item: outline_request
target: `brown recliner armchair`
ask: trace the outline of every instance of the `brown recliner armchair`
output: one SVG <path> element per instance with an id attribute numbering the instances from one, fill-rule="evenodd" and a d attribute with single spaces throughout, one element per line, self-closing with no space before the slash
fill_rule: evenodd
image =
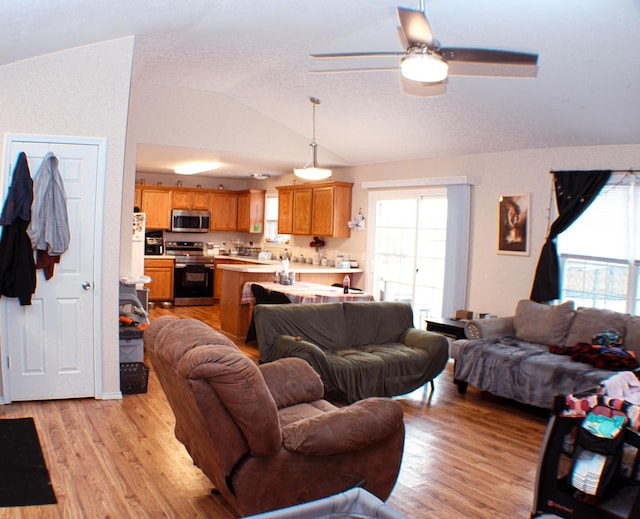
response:
<path id="1" fill-rule="evenodd" d="M 404 442 L 403 412 L 400 403 L 384 398 L 367 399 L 339 409 L 323 399 L 323 383 L 314 370 L 302 359 L 288 358 L 258 366 L 226 337 L 200 321 L 164 316 L 153 321 L 144 333 L 144 342 L 150 359 L 176 418 L 175 435 L 186 448 L 194 461 L 238 515 L 251 515 L 329 496 L 359 485 L 384 500 L 388 497 L 396 481 L 400 466 Z"/>

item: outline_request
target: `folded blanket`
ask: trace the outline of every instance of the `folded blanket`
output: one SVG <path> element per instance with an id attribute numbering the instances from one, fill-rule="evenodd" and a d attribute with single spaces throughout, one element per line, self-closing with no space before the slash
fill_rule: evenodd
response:
<path id="1" fill-rule="evenodd" d="M 549 352 L 561 355 L 566 355 L 570 356 L 572 360 L 589 364 L 601 369 L 616 371 L 632 370 L 638 367 L 638 363 L 633 353 L 614 346 L 587 344 L 589 343 L 579 343 L 572 347 L 564 346 L 549 346 Z"/>

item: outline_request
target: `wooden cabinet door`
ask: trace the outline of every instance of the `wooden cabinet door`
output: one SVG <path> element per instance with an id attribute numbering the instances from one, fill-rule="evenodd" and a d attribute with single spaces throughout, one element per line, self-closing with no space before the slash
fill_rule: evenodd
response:
<path id="1" fill-rule="evenodd" d="M 135 187 L 134 204 L 134 208 L 138 208 L 138 210 L 141 210 L 142 200 L 142 187 L 138 186 Z"/>
<path id="2" fill-rule="evenodd" d="M 173 193 L 172 205 L 173 209 L 183 209 L 188 210 L 192 209 L 192 192 L 185 190 L 174 190 Z"/>
<path id="3" fill-rule="evenodd" d="M 192 194 L 192 210 L 204 210 L 209 211 L 210 207 L 210 197 L 209 192 L 203 191 L 194 191 L 190 194 Z"/>
<path id="4" fill-rule="evenodd" d="M 146 225 L 147 229 L 164 230 L 169 230 L 171 226 L 172 191 L 168 190 L 164 190 L 149 188 L 142 189 L 141 204 L 141 211 L 146 213 Z"/>
<path id="5" fill-rule="evenodd" d="M 331 236 L 339 238 L 349 238 L 351 235 L 351 230 L 348 225 L 352 215 L 352 184 L 342 183 L 337 183 L 334 187 L 333 200 L 333 217 L 332 232 Z"/>
<path id="6" fill-rule="evenodd" d="M 242 192 L 238 194 L 237 207 L 237 230 L 243 232 L 249 232 L 250 228 L 250 192 Z"/>
<path id="7" fill-rule="evenodd" d="M 211 224 L 210 229 L 220 231 L 237 231 L 237 210 L 238 196 L 236 193 L 228 192 L 212 192 L 210 197 L 211 209 Z"/>
<path id="8" fill-rule="evenodd" d="M 173 260 L 145 259 L 144 274 L 153 280 L 145 285 L 149 290 L 149 301 L 172 301 L 174 294 L 173 288 L 174 282 L 173 270 L 174 264 Z"/>
<path id="9" fill-rule="evenodd" d="M 312 230 L 313 236 L 333 236 L 334 226 L 334 200 L 335 188 L 331 187 L 313 188 Z"/>
<path id="10" fill-rule="evenodd" d="M 294 190 L 293 197 L 293 234 L 300 235 L 311 235 L 312 229 L 312 200 L 313 192 L 312 188 L 298 188 Z"/>
<path id="11" fill-rule="evenodd" d="M 238 193 L 237 220 L 237 230 L 242 232 L 257 233 L 263 232 L 264 220 L 265 196 L 265 191 L 257 190 L 249 190 Z"/>
<path id="12" fill-rule="evenodd" d="M 293 189 L 280 189 L 278 192 L 278 234 L 293 234 Z"/>

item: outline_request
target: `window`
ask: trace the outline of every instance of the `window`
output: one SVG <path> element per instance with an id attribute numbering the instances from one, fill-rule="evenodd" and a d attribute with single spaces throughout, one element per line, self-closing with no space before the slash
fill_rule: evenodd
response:
<path id="1" fill-rule="evenodd" d="M 612 176 L 609 182 L 583 214 L 563 233 L 559 235 L 557 241 L 560 260 L 561 299 L 575 301 L 576 305 L 607 309 L 636 314 L 640 311 L 638 284 L 640 273 L 638 267 L 640 260 L 640 180 L 631 174 Z"/>
<path id="2" fill-rule="evenodd" d="M 275 196 L 267 196 L 265 202 L 265 240 L 270 243 L 279 244 L 289 244 L 291 237 L 287 234 L 278 234 L 278 198 L 276 194 Z"/>

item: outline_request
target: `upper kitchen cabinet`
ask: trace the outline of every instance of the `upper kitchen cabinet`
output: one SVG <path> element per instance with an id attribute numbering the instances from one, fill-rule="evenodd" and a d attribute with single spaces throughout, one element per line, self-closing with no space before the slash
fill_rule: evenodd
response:
<path id="1" fill-rule="evenodd" d="M 311 235 L 322 236 L 326 236 L 342 238 L 349 238 L 351 233 L 348 224 L 351 212 L 352 192 L 352 183 L 336 183 L 325 186 L 313 188 L 312 231 Z"/>
<path id="2" fill-rule="evenodd" d="M 210 202 L 211 224 L 210 229 L 213 231 L 236 231 L 238 218 L 238 192 L 219 190 L 210 192 Z"/>
<path id="3" fill-rule="evenodd" d="M 313 189 L 309 187 L 302 187 L 294 189 L 293 196 L 293 216 L 293 235 L 310 235 L 312 231 L 312 209 Z"/>
<path id="4" fill-rule="evenodd" d="M 266 193 L 264 190 L 247 190 L 238 192 L 237 207 L 237 231 L 253 233 L 262 233 L 264 229 L 265 197 Z"/>
<path id="5" fill-rule="evenodd" d="M 350 230 L 348 224 L 351 212 L 352 183 L 338 182 L 325 182 L 313 184 L 305 184 L 298 186 L 292 186 L 278 187 L 279 197 L 279 211 L 278 232 L 283 234 L 306 235 L 314 235 L 326 237 L 350 237 Z"/>
<path id="6" fill-rule="evenodd" d="M 169 230 L 171 226 L 172 192 L 171 190 L 160 188 L 145 187 L 141 192 L 141 199 L 140 208 L 142 212 L 146 213 L 146 226 L 148 229 L 161 230 Z"/>
<path id="7" fill-rule="evenodd" d="M 286 187 L 278 187 L 278 234 L 293 234 L 293 220 L 294 216 L 293 211 L 293 197 L 294 193 L 293 186 Z"/>
<path id="8" fill-rule="evenodd" d="M 141 210 L 142 196 L 142 187 L 137 185 L 136 185 L 135 189 L 134 202 L 134 208 L 138 208 L 138 210 Z"/>
<path id="9" fill-rule="evenodd" d="M 179 188 L 173 190 L 173 201 L 172 205 L 173 209 L 200 210 L 204 210 L 208 211 L 210 207 L 210 196 L 208 191 Z"/>

